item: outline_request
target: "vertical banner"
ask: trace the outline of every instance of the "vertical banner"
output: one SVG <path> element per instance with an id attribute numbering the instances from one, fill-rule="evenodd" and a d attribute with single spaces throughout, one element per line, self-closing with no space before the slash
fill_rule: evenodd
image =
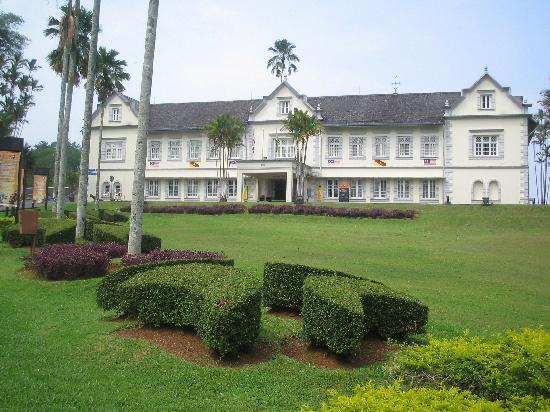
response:
<path id="1" fill-rule="evenodd" d="M 44 203 L 46 196 L 46 192 L 47 188 L 46 186 L 47 180 L 47 176 L 41 175 L 34 175 L 33 187 L 32 198 L 34 203 L 39 204 Z"/>
<path id="2" fill-rule="evenodd" d="M 0 151 L 0 205 L 5 206 L 17 206 L 18 178 L 19 166 L 21 154 L 20 152 L 5 151 Z"/>

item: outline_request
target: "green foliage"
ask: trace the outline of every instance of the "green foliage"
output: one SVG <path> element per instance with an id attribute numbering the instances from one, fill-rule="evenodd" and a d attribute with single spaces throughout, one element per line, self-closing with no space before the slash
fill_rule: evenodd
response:
<path id="1" fill-rule="evenodd" d="M 66 219 L 60 220 L 53 218 L 39 218 L 39 226 L 36 238 L 36 245 L 52 244 L 57 243 L 74 243 L 75 236 L 76 224 L 74 220 Z M 3 228 L 2 233 L 2 239 L 13 247 L 31 246 L 33 235 L 23 235 L 19 233 L 19 225 L 13 224 Z"/>
<path id="2" fill-rule="evenodd" d="M 505 400 L 524 395 L 550 397 L 550 334 L 541 328 L 536 329 L 526 329 L 516 332 L 511 331 L 503 335 L 498 335 L 492 338 L 484 338 L 467 335 L 452 339 L 431 339 L 428 345 L 415 347 L 405 350 L 399 354 L 389 369 L 393 375 L 403 377 L 407 383 L 423 385 L 435 385 L 442 384 L 466 389 L 485 398 Z"/>
<path id="3" fill-rule="evenodd" d="M 304 281 L 302 314 L 304 321 L 304 331 L 307 337 L 312 341 L 327 347 L 332 351 L 338 354 L 345 354 L 351 352 L 358 347 L 363 337 L 369 334 L 373 333 L 383 338 L 402 338 L 414 333 L 420 332 L 426 324 L 428 319 L 428 308 L 413 298 L 402 293 L 393 290 L 383 285 L 360 279 L 355 279 L 338 276 L 328 277 L 310 276 Z"/>
<path id="4" fill-rule="evenodd" d="M 48 184 L 52 184 L 54 172 L 55 150 L 56 142 L 51 142 L 41 141 L 33 146 L 30 151 L 29 154 L 33 161 L 33 166 L 37 168 L 49 168 L 48 179 Z M 78 185 L 80 162 L 80 144 L 73 142 L 68 142 L 67 147 L 67 175 L 66 184 L 70 189 L 71 192 L 76 189 Z M 25 176 L 27 186 L 32 186 L 32 176 L 30 173 Z"/>
<path id="5" fill-rule="evenodd" d="M 268 51 L 274 55 L 267 61 L 267 69 L 271 68 L 271 73 L 280 78 L 282 83 L 285 72 L 290 75 L 298 69 L 294 63 L 300 61 L 297 55 L 294 54 L 294 50 L 296 46 L 292 43 L 285 39 L 279 39 L 275 41 L 273 46 L 268 48 Z"/>
<path id="6" fill-rule="evenodd" d="M 97 242 L 114 242 L 126 245 L 128 244 L 129 232 L 129 227 L 125 225 L 111 224 L 105 224 L 93 223 L 92 234 L 92 241 Z M 143 233 L 142 238 L 142 252 L 146 253 L 161 247 L 161 238 L 149 234 Z"/>
<path id="7" fill-rule="evenodd" d="M 399 381 L 389 386 L 381 386 L 370 382 L 365 385 L 358 385 L 352 395 L 343 395 L 334 390 L 329 390 L 329 399 L 326 403 L 322 403 L 318 410 L 320 412 L 345 412 L 359 411 L 385 412 L 434 411 L 459 412 L 465 411 L 490 412 L 506 411 L 500 402 L 492 402 L 478 397 L 466 391 L 461 391 L 456 388 L 444 389 L 439 389 L 415 387 L 407 389 L 403 388 Z M 307 405 L 301 408 L 301 412 L 312 412 L 316 410 Z"/>
<path id="8" fill-rule="evenodd" d="M 302 309 L 302 290 L 305 279 L 309 276 L 339 276 L 343 277 L 356 278 L 355 276 L 347 274 L 343 272 L 327 269 L 316 268 L 303 265 L 282 263 L 278 262 L 274 263 L 267 262 L 264 266 L 264 304 L 272 307 L 296 310 Z"/>
<path id="9" fill-rule="evenodd" d="M 103 278 L 98 286 L 96 296 L 97 303 L 102 309 L 107 310 L 115 309 L 121 312 L 121 297 L 119 289 L 120 285 L 124 282 L 138 274 L 158 268 L 176 266 L 192 263 L 203 263 L 212 265 L 216 264 L 224 266 L 233 266 L 235 262 L 229 258 L 224 260 L 175 261 L 154 262 L 138 265 L 134 265 L 125 267 L 112 272 Z"/>
<path id="10" fill-rule="evenodd" d="M 250 347 L 257 339 L 260 328 L 261 304 L 261 285 L 255 276 L 236 268 L 217 265 L 191 263 L 187 264 L 158 267 L 139 274 L 126 281 L 119 287 L 121 299 L 120 306 L 124 313 L 135 316 L 146 323 L 156 326 L 165 325 L 196 327 L 198 334 L 209 348 L 221 356 L 238 353 L 241 349 Z"/>
<path id="11" fill-rule="evenodd" d="M 128 215 L 114 210 L 104 209 L 100 209 L 98 212 L 99 218 L 104 221 L 109 222 L 126 222 L 130 219 L 128 219 Z"/>
<path id="12" fill-rule="evenodd" d="M 121 93 L 124 92 L 125 88 L 122 82 L 130 79 L 130 75 L 124 71 L 127 65 L 126 61 L 117 59 L 119 52 L 111 48 L 108 52 L 105 47 L 99 47 L 97 57 L 96 74 L 95 87 L 98 97 L 99 103 L 103 105 L 111 94 L 117 92 Z"/>
<path id="13" fill-rule="evenodd" d="M 14 217 L 0 217 L 0 233 L 2 232 L 5 227 L 12 225 L 16 222 L 15 221 Z"/>

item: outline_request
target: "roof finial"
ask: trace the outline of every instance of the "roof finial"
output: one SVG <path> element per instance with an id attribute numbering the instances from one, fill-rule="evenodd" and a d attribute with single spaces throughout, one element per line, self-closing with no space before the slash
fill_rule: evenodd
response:
<path id="1" fill-rule="evenodd" d="M 321 111 L 321 109 L 320 102 L 317 103 L 316 111 Z"/>
<path id="2" fill-rule="evenodd" d="M 448 99 L 446 99 L 444 105 L 445 108 L 450 108 L 450 104 Z"/>
<path id="3" fill-rule="evenodd" d="M 284 82 L 287 82 L 287 75 L 284 75 Z"/>
<path id="4" fill-rule="evenodd" d="M 394 89 L 394 93 L 392 94 L 397 95 L 398 93 L 398 89 L 400 85 L 400 82 L 398 81 L 398 77 L 396 74 L 394 77 L 394 81 L 392 82 L 392 86 Z"/>
<path id="5" fill-rule="evenodd" d="M 253 106 L 251 105 L 249 109 L 249 113 L 253 113 Z"/>
<path id="6" fill-rule="evenodd" d="M 488 74 L 488 68 L 486 64 L 484 68 L 484 73 L 487 74 Z"/>

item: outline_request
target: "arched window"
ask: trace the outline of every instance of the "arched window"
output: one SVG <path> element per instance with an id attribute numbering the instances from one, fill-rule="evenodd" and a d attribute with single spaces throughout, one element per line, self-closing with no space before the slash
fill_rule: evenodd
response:
<path id="1" fill-rule="evenodd" d="M 108 181 L 104 181 L 101 187 L 101 197 L 105 198 L 106 197 L 110 197 L 110 191 L 111 189 L 110 184 Z"/>
<path id="2" fill-rule="evenodd" d="M 121 190 L 121 183 L 119 182 L 115 182 L 113 185 L 113 195 L 115 200 L 120 200 L 122 195 Z"/>
<path id="3" fill-rule="evenodd" d="M 489 200 L 492 202 L 500 202 L 500 187 L 498 181 L 494 180 L 489 182 L 488 189 Z"/>
<path id="4" fill-rule="evenodd" d="M 483 182 L 479 180 L 478 180 L 473 183 L 472 188 L 472 203 L 481 202 L 484 195 L 484 191 Z"/>

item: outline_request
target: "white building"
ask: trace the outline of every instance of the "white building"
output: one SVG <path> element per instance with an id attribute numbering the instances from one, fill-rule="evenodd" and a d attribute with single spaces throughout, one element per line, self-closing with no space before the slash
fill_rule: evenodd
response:
<path id="1" fill-rule="evenodd" d="M 323 125 L 321 135 L 311 138 L 308 148 L 307 201 L 337 200 L 339 185 L 349 184 L 351 202 L 379 202 L 480 203 L 485 196 L 495 203 L 515 204 L 528 202 L 528 135 L 533 125 L 525 102 L 486 73 L 469 88 L 455 92 L 308 97 L 299 93 L 285 81 L 261 100 L 226 101 L 151 105 L 146 176 L 146 200 L 216 201 L 218 194 L 216 150 L 210 145 L 203 129 L 206 123 L 222 113 L 231 113 L 247 124 L 239 152 L 234 153 L 230 168 L 229 200 L 238 201 L 278 200 L 290 202 L 293 197 L 294 149 L 292 140 L 282 131 L 282 121 L 294 107 L 316 114 Z M 101 154 L 101 196 L 131 200 L 137 127 L 138 101 L 117 93 L 107 103 Z M 90 167 L 96 168 L 100 116 L 97 110 L 93 120 Z M 95 193 L 96 177 L 90 176 L 88 193 Z"/>

